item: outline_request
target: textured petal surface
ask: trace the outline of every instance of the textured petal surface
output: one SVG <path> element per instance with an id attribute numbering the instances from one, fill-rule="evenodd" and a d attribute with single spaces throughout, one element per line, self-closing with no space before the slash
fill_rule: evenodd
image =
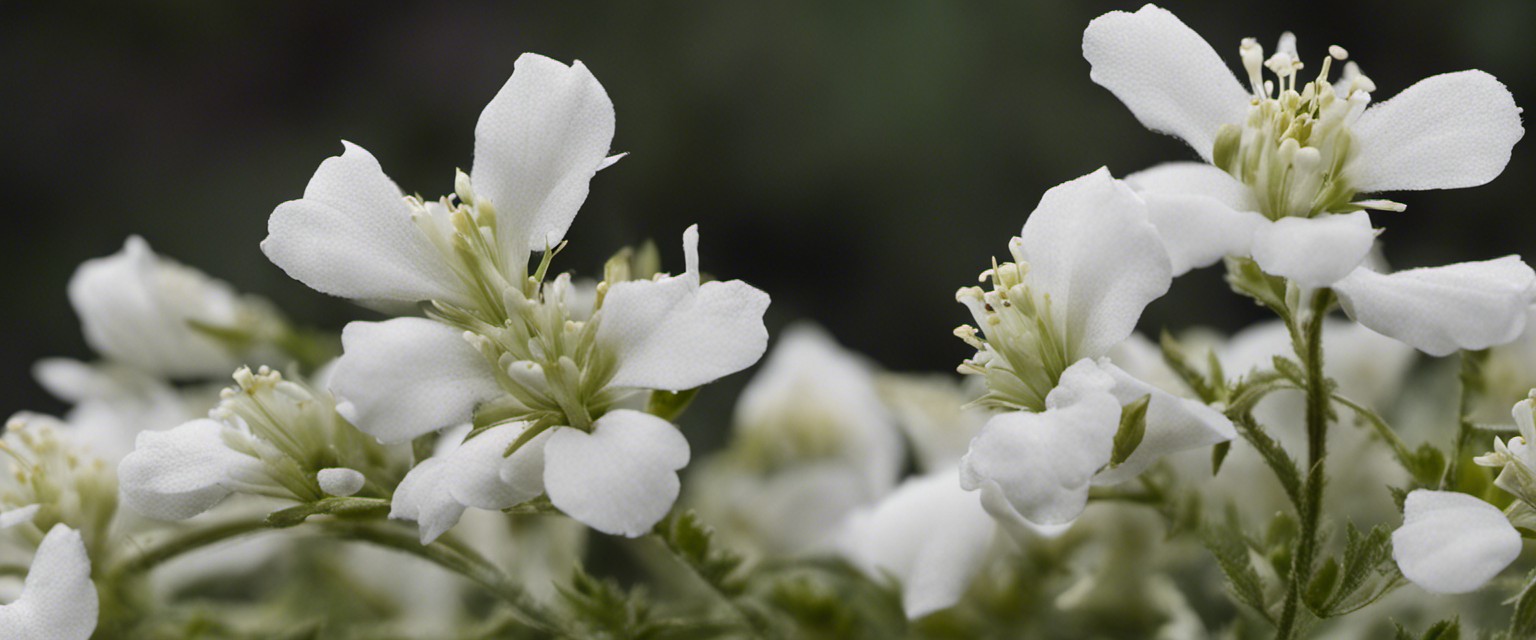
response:
<path id="1" fill-rule="evenodd" d="M 20 596 L 15 602 L 0 606 L 0 636 L 10 640 L 88 640 L 95 630 L 99 611 L 98 593 L 90 576 L 90 561 L 79 532 L 60 524 L 54 526 L 41 543 L 34 557 Z"/>
<path id="2" fill-rule="evenodd" d="M 1484 184 L 1500 174 L 1509 161 L 1513 145 L 1524 135 L 1519 110 L 1506 86 L 1483 71 L 1471 70 L 1433 76 L 1414 84 L 1391 99 L 1368 108 L 1352 126 L 1357 148 L 1346 169 L 1353 184 L 1362 191 L 1410 190 L 1471 187 Z"/>
<path id="3" fill-rule="evenodd" d="M 265 466 L 258 460 L 225 446 L 221 433 L 228 427 L 215 420 L 201 419 L 164 431 L 145 431 L 138 435 L 134 451 L 124 458 L 118 469 L 121 492 L 126 506 L 147 517 L 163 520 L 182 520 L 203 512 L 217 504 L 242 484 L 234 479 L 260 476 L 265 473 Z"/>
<path id="4" fill-rule="evenodd" d="M 504 466 L 532 466 L 542 472 L 544 444 L 553 431 L 545 431 L 523 445 L 510 457 L 504 456 L 506 449 L 520 436 L 530 423 L 516 422 L 494 427 L 466 441 L 446 457 L 448 468 L 443 479 L 454 499 L 465 505 L 482 509 L 497 510 L 513 506 L 536 497 L 543 492 L 542 483 L 510 482 L 503 478 L 502 470 Z"/>
<path id="5" fill-rule="evenodd" d="M 1527 309 L 1536 289 L 1536 274 L 1515 255 L 1493 260 L 1461 263 L 1440 267 L 1412 269 L 1386 275 L 1360 268 L 1333 286 L 1346 312 L 1360 324 L 1413 346 L 1430 355 L 1445 356 L 1459 349 L 1481 349 L 1511 341 L 1524 329 Z"/>
<path id="6" fill-rule="evenodd" d="M 475 153 L 471 176 L 477 198 L 489 198 L 497 211 L 499 241 L 510 260 L 531 250 L 539 251 L 558 245 L 587 195 L 591 177 L 605 164 L 615 125 L 613 106 L 603 88 L 580 61 L 568 66 L 537 54 L 523 54 L 515 63 L 513 75 L 482 112 L 475 131 Z"/>
<path id="7" fill-rule="evenodd" d="M 413 302 L 423 300 L 437 300 L 463 306 L 470 302 L 459 280 L 411 217 L 411 211 L 400 190 L 383 172 L 376 158 L 360 147 L 344 141 L 344 154 L 324 160 L 307 186 L 303 198 L 280 204 L 268 220 L 268 236 L 260 245 L 269 259 L 292 277 L 323 293 L 347 298 Z"/>
<path id="8" fill-rule="evenodd" d="M 1194 400 L 1176 397 L 1131 376 L 1105 358 L 1100 360 L 1099 367 L 1115 379 L 1115 386 L 1110 392 L 1122 406 L 1146 396 L 1152 396 L 1145 416 L 1146 426 L 1142 440 L 1129 457 L 1116 467 L 1104 470 L 1094 477 L 1093 483 L 1097 485 L 1112 485 L 1132 479 L 1164 456 L 1186 450 L 1203 447 L 1230 440 L 1236 436 L 1235 427 L 1223 414 Z"/>
<path id="9" fill-rule="evenodd" d="M 1234 211 L 1255 212 L 1260 208 L 1250 187 L 1213 165 L 1197 162 L 1167 162 L 1126 176 L 1124 180 L 1131 188 L 1139 193 L 1155 193 L 1172 195 L 1201 196 L 1215 199 Z"/>
<path id="10" fill-rule="evenodd" d="M 689 258 L 685 274 L 654 280 L 622 282 L 611 287 L 603 304 L 597 340 L 615 352 L 619 364 L 611 386 L 679 390 L 694 388 L 754 364 L 767 348 L 767 332 L 762 319 L 770 300 L 767 294 L 739 280 L 699 284 L 697 265 L 697 226 L 691 226 L 684 234 L 685 255 Z"/>
<path id="11" fill-rule="evenodd" d="M 1322 216 L 1315 218 L 1286 217 L 1258 228 L 1253 239 L 1252 257 L 1266 273 L 1288 278 L 1305 287 L 1322 287 L 1331 285 L 1348 275 L 1363 263 L 1370 251 L 1376 235 L 1366 211 Z"/>
<path id="12" fill-rule="evenodd" d="M 1091 65 L 1091 79 L 1114 93 L 1148 129 L 1181 137 L 1207 160 L 1211 160 L 1216 132 L 1222 124 L 1241 124 L 1246 116 L 1250 96 L 1213 48 L 1202 38 L 1167 10 L 1149 4 L 1134 13 L 1114 11 L 1094 19 L 1083 33 L 1083 54 Z"/>
<path id="13" fill-rule="evenodd" d="M 155 254 L 143 239 L 134 235 L 126 241 L 123 250 L 110 256 L 88 260 L 75 271 L 68 285 L 69 299 L 81 321 L 86 340 L 100 355 L 158 374 L 169 377 L 227 375 L 239 362 L 232 350 L 189 326 L 190 320 L 220 327 L 236 326 L 240 313 L 239 299 L 231 287 L 200 272 Z"/>
<path id="14" fill-rule="evenodd" d="M 392 500 L 390 518 L 417 521 L 419 528 L 421 544 L 429 544 L 455 525 L 463 515 L 466 506 L 454 499 L 443 477 L 448 470 L 445 457 L 432 457 L 420 463 L 405 476 L 395 490 Z"/>
<path id="15" fill-rule="evenodd" d="M 1444 491 L 1416 490 L 1408 495 L 1405 502 L 1403 526 L 1392 533 L 1393 555 L 1404 576 L 1426 590 L 1436 593 L 1465 593 L 1481 587 L 1516 559 L 1522 548 L 1521 536 L 1499 509 L 1470 495 Z"/>
<path id="16" fill-rule="evenodd" d="M 1034 212 L 1027 219 L 1020 236 L 1029 266 L 1031 286 L 1050 296 L 1054 325 L 1067 349 L 1067 361 L 1104 355 L 1110 347 L 1130 335 L 1146 305 L 1166 292 L 1171 284 L 1171 264 L 1156 228 L 1147 220 L 1145 204 L 1123 182 L 1113 179 L 1106 168 L 1047 190 Z"/>
<path id="17" fill-rule="evenodd" d="M 1175 162 L 1161 164 L 1126 177 L 1124 181 L 1146 201 L 1149 221 L 1156 227 L 1171 260 L 1174 277 L 1192 269 L 1212 265 L 1226 255 L 1249 256 L 1254 231 L 1267 222 L 1259 213 L 1250 188 L 1216 167 L 1204 163 Z"/>
<path id="18" fill-rule="evenodd" d="M 1012 412 L 1001 414 L 990 420 L 971 446 L 960 467 L 961 486 L 974 491 L 989 482 L 995 483 L 1008 503 L 1028 521 L 1043 524 L 1061 524 L 1075 519 L 1085 506 L 1091 478 L 1111 460 L 1113 437 L 1118 429 L 1121 405 L 1109 391 L 1116 383 L 1091 360 L 1083 360 L 1066 369 L 1057 388 L 1047 397 L 1048 409 L 1044 413 Z"/>
<path id="19" fill-rule="evenodd" d="M 688 463 L 689 444 L 672 424 L 655 416 L 632 410 L 617 410 L 598 418 L 591 434 L 572 428 L 558 428 L 545 445 L 545 485 L 551 502 L 568 515 L 604 533 L 633 537 L 644 535 L 668 512 L 678 496 L 680 486 L 676 471 Z"/>
<path id="20" fill-rule="evenodd" d="M 452 425 L 469 421 L 476 405 L 501 394 L 491 362 L 462 338 L 460 330 L 422 318 L 402 318 L 381 322 L 351 322 L 344 328 L 342 338 L 344 353 L 337 362 L 329 384 L 331 390 L 355 408 L 355 426 L 385 443 L 398 443 Z"/>
<path id="21" fill-rule="evenodd" d="M 964 491 L 957 482 L 956 471 L 952 469 L 909 479 L 878 504 L 851 514 L 839 536 L 838 548 L 840 553 L 875 577 L 888 573 L 901 581 L 903 606 L 909 619 L 915 619 L 955 605 L 983 567 L 998 527 L 982 508 L 979 494 Z"/>

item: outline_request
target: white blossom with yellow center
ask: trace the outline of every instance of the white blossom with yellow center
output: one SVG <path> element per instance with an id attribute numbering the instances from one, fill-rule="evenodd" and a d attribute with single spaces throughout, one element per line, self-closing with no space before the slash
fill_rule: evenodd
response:
<path id="1" fill-rule="evenodd" d="M 1357 194 L 1384 191 L 1459 188 L 1481 185 L 1500 175 L 1523 132 L 1519 111 L 1509 91 L 1491 75 L 1475 70 L 1437 75 L 1418 82 L 1390 100 L 1370 105 L 1375 85 L 1351 63 L 1337 82 L 1329 80 L 1333 65 L 1348 57 L 1343 48 L 1331 46 L 1314 79 L 1306 82 L 1293 35 L 1285 34 L 1276 53 L 1267 59 L 1255 39 L 1245 39 L 1238 50 L 1248 83 L 1241 83 L 1207 42 L 1167 10 L 1148 4 L 1134 13 L 1112 12 L 1095 19 L 1084 32 L 1083 47 L 1094 81 L 1112 91 L 1147 128 L 1185 139 L 1205 161 L 1165 163 L 1125 178 L 1146 198 L 1149 214 L 1172 258 L 1175 275 L 1231 256 L 1252 257 L 1266 273 L 1287 278 L 1304 287 L 1333 287 L 1346 311 L 1363 325 L 1435 355 L 1505 343 L 1524 328 L 1524 309 L 1536 293 L 1536 274 L 1515 256 L 1390 274 L 1377 273 L 1364 264 L 1377 233 L 1364 209 L 1402 210 L 1402 205 L 1382 200 L 1354 200 Z"/>

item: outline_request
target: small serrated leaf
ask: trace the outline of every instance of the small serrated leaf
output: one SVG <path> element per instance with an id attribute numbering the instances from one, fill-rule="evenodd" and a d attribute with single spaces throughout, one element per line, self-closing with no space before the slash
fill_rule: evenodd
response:
<path id="1" fill-rule="evenodd" d="M 1307 608 L 1320 617 L 1325 617 L 1325 606 L 1332 594 L 1340 576 L 1340 566 L 1336 559 L 1330 555 L 1313 575 L 1303 594 L 1303 601 Z"/>
<path id="2" fill-rule="evenodd" d="M 1212 527 L 1205 532 L 1204 541 L 1207 548 L 1215 558 L 1227 579 L 1229 589 L 1238 601 L 1248 606 L 1268 620 L 1270 616 L 1265 599 L 1263 585 L 1252 563 L 1248 546 L 1237 532 L 1224 527 Z"/>
<path id="3" fill-rule="evenodd" d="M 1275 370 L 1287 379 L 1299 386 L 1306 386 L 1306 377 L 1299 364 L 1293 360 L 1281 355 L 1277 355 L 1272 358 L 1272 364 Z"/>
<path id="4" fill-rule="evenodd" d="M 1533 579 L 1528 581 L 1516 600 L 1509 632 L 1509 638 L 1527 638 L 1536 637 L 1536 575 L 1533 575 Z"/>
<path id="5" fill-rule="evenodd" d="M 1214 476 L 1218 474 L 1231 448 L 1231 441 L 1229 440 L 1215 444 L 1212 449 L 1212 475 Z"/>

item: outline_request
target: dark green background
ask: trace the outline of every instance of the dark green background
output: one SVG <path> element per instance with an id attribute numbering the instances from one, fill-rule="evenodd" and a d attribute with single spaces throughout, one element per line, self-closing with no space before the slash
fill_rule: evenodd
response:
<path id="1" fill-rule="evenodd" d="M 258 251 L 268 215 L 279 202 L 298 197 L 316 165 L 348 139 L 371 149 L 402 188 L 431 195 L 451 190 L 454 167 L 469 167 L 475 119 L 525 50 L 586 62 L 611 95 L 619 117 L 614 149 L 632 155 L 600 175 L 556 265 L 591 275 L 618 246 L 655 236 L 671 269 L 681 268 L 679 234 L 690 222 L 701 224 L 703 267 L 724 278 L 743 278 L 773 294 L 770 329 L 802 317 L 820 321 L 844 343 L 897 370 L 949 370 L 969 352 L 949 331 L 969 318 L 952 294 L 1001 254 L 1045 189 L 1106 164 L 1118 176 L 1163 160 L 1194 158 L 1178 141 L 1145 131 L 1110 93 L 1091 82 L 1079 49 L 1082 29 L 1097 14 L 1135 3 L 775 2 L 442 2 L 415 4 L 331 0 L 295 4 L 170 2 L 7 8 L 0 49 L 6 87 L 1 125 L 7 224 L 0 248 L 6 291 L 0 373 L 7 394 L 0 411 L 60 409 L 30 378 L 29 364 L 43 355 L 90 357 L 63 291 L 79 261 L 117 251 L 127 234 L 143 234 L 157 250 L 276 301 L 302 322 L 333 328 L 368 313 L 292 282 Z M 1170 7 L 1235 63 L 1239 38 L 1256 35 L 1270 48 L 1282 30 L 1293 29 L 1312 70 L 1328 44 L 1344 45 L 1377 83 L 1382 100 L 1427 75 L 1479 67 L 1509 84 L 1519 105 L 1535 105 L 1530 38 L 1536 31 L 1536 4 L 1509 0 L 1447 3 L 1255 3 L 1248 7 L 1170 3 Z M 1470 190 L 1398 194 L 1408 212 L 1374 216 L 1397 266 L 1421 266 L 1532 251 L 1533 142 L 1525 140 L 1500 180 Z M 1231 330 L 1257 316 L 1208 270 L 1184 278 L 1143 317 L 1144 329 L 1205 323 Z M 701 398 L 700 410 L 687 418 L 700 449 L 709 447 L 743 374 Z"/>

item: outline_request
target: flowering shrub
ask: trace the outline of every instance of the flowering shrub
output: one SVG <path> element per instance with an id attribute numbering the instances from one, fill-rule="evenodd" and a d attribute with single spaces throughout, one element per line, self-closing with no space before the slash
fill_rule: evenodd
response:
<path id="1" fill-rule="evenodd" d="M 437 199 L 402 193 L 371 153 L 352 143 L 319 164 L 300 198 L 275 205 L 261 251 L 295 281 L 392 317 L 350 323 L 336 336 L 297 326 L 272 304 L 157 254 L 136 235 L 116 254 L 81 264 L 67 290 L 97 362 L 49 359 L 35 367 L 39 382 L 73 407 L 63 418 L 18 412 L 0 437 L 0 550 L 11 589 L 0 606 L 0 637 L 39 640 L 106 638 L 1027 638 L 1456 637 L 1460 631 L 1510 639 L 1536 636 L 1536 579 L 1510 569 L 1535 531 L 1536 273 L 1517 256 L 1393 272 L 1372 255 L 1380 233 L 1370 212 L 1405 212 L 1406 205 L 1361 194 L 1480 186 L 1500 175 L 1523 131 L 1519 108 L 1500 82 L 1479 70 L 1432 76 L 1375 105 L 1376 84 L 1335 45 L 1308 81 L 1292 34 L 1270 56 L 1251 38 L 1237 48 L 1242 77 L 1174 14 L 1152 5 L 1093 19 L 1082 37 L 1091 80 L 1112 91 L 1147 128 L 1187 141 L 1203 162 L 1168 162 L 1117 179 L 1104 167 L 1043 192 L 1001 260 L 975 256 L 980 285 L 958 288 L 958 338 L 975 353 L 956 363 L 960 376 L 888 373 L 807 322 L 780 332 L 769 350 L 767 292 L 702 270 L 697 224 L 682 233 L 683 265 L 666 270 L 654 245 L 618 249 L 597 274 L 563 270 L 558 258 L 592 181 L 624 166 L 612 149 L 616 109 L 587 67 L 526 53 L 475 125 L 473 164 Z M 1144 309 L 1186 272 L 1219 264 L 1231 289 L 1276 317 L 1230 337 L 1136 333 Z M 736 405 L 725 447 L 698 461 L 676 421 L 705 386 L 762 360 Z M 632 572 L 585 568 L 592 530 L 634 554 Z M 1417 352 L 1460 364 L 1409 377 Z"/>

